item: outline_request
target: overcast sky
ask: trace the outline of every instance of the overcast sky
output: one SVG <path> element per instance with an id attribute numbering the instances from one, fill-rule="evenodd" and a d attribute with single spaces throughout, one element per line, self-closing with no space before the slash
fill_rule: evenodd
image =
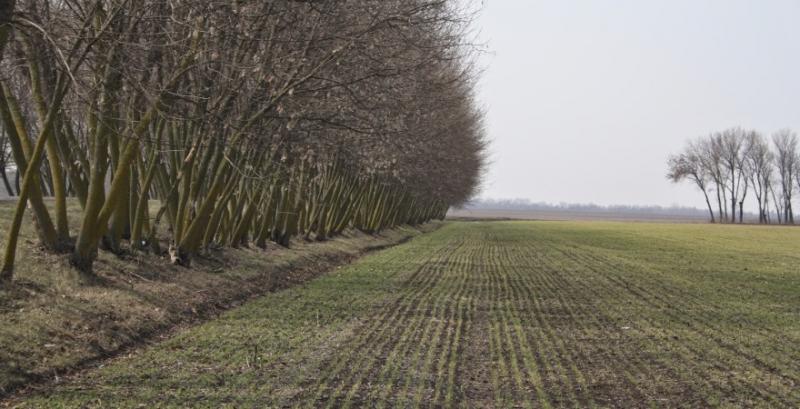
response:
<path id="1" fill-rule="evenodd" d="M 486 110 L 492 161 L 482 196 L 496 198 L 528 198 L 535 201 L 611 204 L 645 204 L 705 206 L 700 193 L 687 183 L 678 187 L 664 179 L 667 155 L 680 149 L 688 139 L 737 125 L 770 133 L 782 127 L 800 128 L 800 0 L 485 0 L 475 28 L 490 52 L 480 58 L 485 70 L 479 89 L 479 100 Z"/>

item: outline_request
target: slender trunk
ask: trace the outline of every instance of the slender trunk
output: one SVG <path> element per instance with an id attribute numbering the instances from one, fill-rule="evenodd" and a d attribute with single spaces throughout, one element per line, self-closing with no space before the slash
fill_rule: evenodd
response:
<path id="1" fill-rule="evenodd" d="M 36 181 L 38 174 L 36 170 L 40 165 L 48 138 L 52 132 L 53 123 L 56 116 L 56 111 L 67 91 L 67 85 L 62 84 L 63 77 L 61 77 L 58 83 L 50 110 L 43 124 L 39 137 L 32 153 L 26 170 L 17 204 L 8 236 L 7 243 L 2 268 L 0 271 L 0 280 L 11 280 L 13 273 L 17 241 L 28 197 L 32 186 Z"/>
<path id="2" fill-rule="evenodd" d="M 754 194 L 757 200 L 757 207 L 759 218 L 759 224 L 763 224 L 764 222 L 763 218 L 762 197 L 762 193 L 758 193 L 761 191 L 754 188 L 755 191 Z"/>
<path id="3" fill-rule="evenodd" d="M 120 194 L 123 195 L 116 203 L 111 216 L 106 237 L 108 241 L 108 246 L 113 253 L 118 254 L 122 251 L 122 240 L 125 232 L 129 230 L 130 196 L 131 191 L 130 187 L 131 183 L 131 166 L 127 166 L 127 170 L 123 174 L 119 175 L 122 179 L 120 180 L 120 184 L 125 186 Z M 115 171 L 114 177 L 116 178 L 118 175 Z"/>
<path id="4" fill-rule="evenodd" d="M 783 223 L 782 218 L 782 211 L 781 207 L 780 202 L 777 197 L 774 187 L 770 189 L 773 197 L 773 201 L 778 224 L 782 224 Z"/>
<path id="5" fill-rule="evenodd" d="M 704 188 L 703 191 L 706 203 L 709 211 L 710 217 L 710 222 L 712 223 L 716 223 L 716 222 L 712 206 L 707 193 Z"/>
<path id="6" fill-rule="evenodd" d="M 8 178 L 5 164 L 2 164 L 2 166 L 0 166 L 0 177 L 2 177 L 3 183 L 9 197 L 12 197 L 16 195 Z"/>
<path id="7" fill-rule="evenodd" d="M 208 192 L 202 202 L 196 216 L 188 226 L 182 236 L 180 242 L 176 242 L 178 249 L 178 253 L 183 257 L 187 257 L 196 251 L 201 243 L 205 232 L 216 204 L 216 202 L 223 190 L 223 185 L 226 179 L 228 163 L 223 161 L 219 163 L 214 179 Z M 189 260 L 181 261 L 181 264 Z"/>
<path id="8" fill-rule="evenodd" d="M 756 175 L 749 181 L 753 183 L 753 188 L 754 194 L 756 198 L 757 203 L 757 207 L 759 218 L 759 224 L 764 224 L 765 222 L 763 208 L 763 197 L 765 193 L 764 187 L 761 183 L 762 179 L 760 175 Z"/>
<path id="9" fill-rule="evenodd" d="M 130 167 L 135 157 L 139 152 L 140 141 L 147 131 L 158 113 L 164 109 L 164 102 L 169 92 L 171 92 L 192 62 L 201 36 L 198 26 L 193 35 L 193 43 L 191 49 L 182 59 L 174 74 L 167 82 L 165 86 L 140 119 L 137 125 L 130 134 L 124 151 L 120 156 L 118 165 L 114 172 L 111 185 L 104 203 L 101 203 L 102 194 L 95 193 L 95 201 L 87 204 L 81 228 L 72 258 L 73 265 L 87 273 L 90 269 L 97 249 L 98 241 L 107 232 L 109 219 L 118 207 L 125 190 L 129 187 L 129 177 Z M 115 105 L 114 90 L 121 86 L 121 78 L 115 63 L 109 63 L 106 69 L 106 77 L 113 80 L 106 82 L 113 85 L 105 89 L 104 98 L 112 105 L 104 108 L 103 113 L 112 112 Z M 104 179 L 92 180 L 99 183 L 95 186 L 90 185 L 90 191 L 94 188 L 99 191 Z M 109 62 L 119 61 L 113 48 L 110 52 Z M 98 161 L 96 157 L 95 165 L 106 167 L 106 161 Z M 106 138 L 97 138 L 96 145 L 104 144 Z M 106 119 L 114 118 L 107 114 Z M 90 205 L 93 210 L 89 212 Z M 203 20 L 198 19 L 198 24 Z"/>
<path id="10" fill-rule="evenodd" d="M 112 49 L 108 54 L 108 61 L 103 78 L 104 88 L 100 103 L 100 118 L 93 114 L 90 118 L 97 124 L 94 128 L 93 139 L 93 150 L 86 203 L 74 252 L 71 259 L 72 264 L 82 271 L 88 271 L 95 256 L 97 250 L 95 246 L 97 233 L 95 229 L 96 219 L 105 201 L 105 181 L 108 168 L 108 153 L 109 134 L 116 131 L 111 128 L 117 101 L 117 91 L 121 86 L 121 77 L 114 66 L 118 60 L 116 50 Z"/>
<path id="11" fill-rule="evenodd" d="M 20 181 L 23 177 L 28 165 L 33 149 L 30 145 L 30 142 L 19 107 L 13 95 L 5 84 L 0 82 L 3 95 L 0 99 L 0 116 L 3 120 L 8 138 L 17 167 L 15 179 L 17 193 L 21 192 L 21 186 Z M 33 214 L 37 233 L 41 244 L 53 252 L 59 248 L 56 231 L 44 202 L 38 167 L 32 169 L 35 173 L 35 181 L 31 187 L 28 197 Z"/>
<path id="12" fill-rule="evenodd" d="M 158 149 L 160 142 L 160 137 L 153 146 L 147 170 L 140 188 L 140 195 L 136 206 L 135 217 L 131 232 L 131 236 L 132 248 L 137 249 L 143 247 L 142 239 L 142 230 L 146 219 L 149 213 L 148 205 L 148 198 L 150 187 L 154 177 L 156 168 L 158 164 Z"/>
<path id="13" fill-rule="evenodd" d="M 743 201 L 740 201 L 739 204 L 739 223 L 742 224 L 743 222 Z"/>
<path id="14" fill-rule="evenodd" d="M 46 140 L 46 155 L 50 173 L 49 182 L 54 200 L 55 222 L 59 243 L 69 243 L 69 237 L 66 198 L 66 184 L 58 152 L 57 142 L 59 129 L 51 125 L 53 135 Z M 58 107 L 47 107 L 45 94 L 42 88 L 42 81 L 38 61 L 40 57 L 35 54 L 31 45 L 28 40 L 24 41 L 28 62 L 28 69 L 31 86 L 31 92 L 36 110 L 38 114 L 40 127 L 44 128 L 44 122 L 49 114 L 49 110 L 58 110 Z"/>
<path id="15" fill-rule="evenodd" d="M 85 208 L 88 194 L 88 183 L 89 175 L 84 173 L 84 169 L 89 170 L 89 162 L 86 157 L 86 153 L 81 149 L 73 149 L 73 147 L 80 145 L 72 127 L 69 122 L 62 117 L 59 121 L 61 125 L 62 130 L 59 134 L 63 137 L 59 139 L 60 144 L 59 149 L 63 157 L 70 183 L 75 195 L 79 202 L 82 209 Z"/>

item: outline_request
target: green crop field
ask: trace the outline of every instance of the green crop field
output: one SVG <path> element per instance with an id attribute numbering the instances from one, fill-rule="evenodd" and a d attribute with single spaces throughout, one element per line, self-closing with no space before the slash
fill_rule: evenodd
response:
<path id="1" fill-rule="evenodd" d="M 800 229 L 746 226 L 591 222 L 456 222 L 397 247 L 375 253 L 307 284 L 253 301 L 205 324 L 179 333 L 175 337 L 39 392 L 33 391 L 20 405 L 30 407 L 433 407 L 800 407 Z"/>

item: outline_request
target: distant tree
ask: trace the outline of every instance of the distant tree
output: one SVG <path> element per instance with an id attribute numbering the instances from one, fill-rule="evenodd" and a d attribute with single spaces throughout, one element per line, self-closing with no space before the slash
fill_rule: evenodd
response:
<path id="1" fill-rule="evenodd" d="M 778 223 L 794 223 L 792 206 L 794 186 L 800 189 L 800 155 L 798 151 L 798 138 L 793 131 L 786 129 L 773 133 L 771 145 L 762 134 L 757 131 L 734 127 L 710 135 L 689 143 L 680 154 L 671 156 L 668 161 L 668 178 L 674 182 L 689 179 L 702 190 L 709 210 L 714 220 L 710 196 L 712 191 L 716 192 L 717 210 L 716 220 L 729 223 L 744 222 L 746 200 L 751 189 L 756 199 L 759 223 L 770 223 L 774 218 L 769 206 L 774 206 L 774 216 Z"/>
<path id="2" fill-rule="evenodd" d="M 783 223 L 790 224 L 794 224 L 794 218 L 792 205 L 794 181 L 798 171 L 798 141 L 797 134 L 791 130 L 787 129 L 782 129 L 773 134 L 773 143 L 775 150 L 775 159 L 780 192 L 781 205 L 779 211 L 783 211 Z"/>
<path id="3" fill-rule="evenodd" d="M 713 209 L 708 194 L 708 186 L 710 179 L 710 175 L 701 158 L 703 151 L 701 147 L 694 143 L 689 143 L 682 153 L 671 156 L 668 160 L 668 169 L 667 178 L 673 182 L 677 183 L 687 179 L 694 183 L 703 193 L 708 209 L 711 223 L 715 223 L 716 221 Z"/>
<path id="4" fill-rule="evenodd" d="M 783 208 L 784 202 L 781 193 L 780 181 L 773 175 L 773 179 L 770 184 L 769 189 L 770 196 L 773 198 L 772 203 L 775 211 L 777 223 L 779 224 L 783 224 Z"/>
<path id="5" fill-rule="evenodd" d="M 725 188 L 729 196 L 731 211 L 729 221 L 732 223 L 736 222 L 737 206 L 741 204 L 746 196 L 748 188 L 748 179 L 745 177 L 743 164 L 747 146 L 745 142 L 746 131 L 739 127 L 727 129 L 718 134 L 717 139 L 720 146 L 722 162 L 725 173 Z M 742 212 L 740 211 L 740 223 L 742 222 L 741 217 Z"/>
<path id="6" fill-rule="evenodd" d="M 747 146 L 744 165 L 744 171 L 753 187 L 753 191 L 757 202 L 760 223 L 768 223 L 769 201 L 769 193 L 771 189 L 774 167 L 774 156 L 770 149 L 769 145 L 761 133 L 755 132 L 750 132 L 747 136 Z"/>
<path id="7" fill-rule="evenodd" d="M 724 206 L 724 197 L 725 173 L 723 169 L 722 152 L 722 146 L 719 135 L 711 134 L 708 137 L 700 139 L 696 144 L 697 153 L 705 172 L 713 183 L 720 223 L 727 219 L 727 206 Z"/>

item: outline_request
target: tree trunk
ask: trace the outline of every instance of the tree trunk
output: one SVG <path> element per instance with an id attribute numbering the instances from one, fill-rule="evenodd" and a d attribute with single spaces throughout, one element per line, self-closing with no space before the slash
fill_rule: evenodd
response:
<path id="1" fill-rule="evenodd" d="M 21 181 L 28 166 L 33 149 L 30 145 L 30 141 L 20 115 L 19 108 L 13 96 L 4 84 L 0 83 L 3 93 L 0 99 L 0 115 L 6 128 L 9 143 L 17 166 L 16 177 L 17 193 L 21 192 Z M 33 169 L 36 177 L 28 195 L 35 222 L 37 234 L 42 245 L 51 250 L 55 251 L 58 247 L 56 231 L 43 200 L 38 167 Z"/>
<path id="2" fill-rule="evenodd" d="M 759 224 L 763 224 L 764 223 L 763 212 L 763 208 L 762 197 L 763 193 L 759 193 L 759 189 L 754 192 L 757 200 L 759 219 Z"/>
<path id="3" fill-rule="evenodd" d="M 711 223 L 715 223 L 716 222 L 712 206 L 709 199 L 707 192 L 704 189 L 703 191 L 705 199 L 710 215 L 710 219 Z"/>
<path id="4" fill-rule="evenodd" d="M 6 169 L 5 164 L 2 164 L 2 166 L 0 166 L 0 178 L 1 176 L 6 190 L 9 197 L 12 197 L 16 195 L 10 182 L 8 178 L 7 172 Z"/>
<path id="5" fill-rule="evenodd" d="M 9 228 L 2 268 L 0 271 L 0 280 L 9 280 L 12 278 L 15 259 L 16 245 L 29 193 L 34 183 L 38 182 L 38 173 L 36 170 L 40 165 L 48 138 L 52 132 L 53 125 L 56 115 L 56 111 L 67 91 L 67 86 L 62 84 L 60 79 L 56 88 L 56 96 L 51 107 L 51 110 L 44 121 L 40 134 L 30 158 L 23 180 L 22 186 L 10 229 Z"/>
<path id="6" fill-rule="evenodd" d="M 740 201 L 739 204 L 739 223 L 742 224 L 743 222 L 743 201 Z"/>
<path id="7" fill-rule="evenodd" d="M 58 154 L 57 140 L 59 131 L 57 127 L 51 126 L 52 136 L 47 139 L 46 146 L 46 156 L 49 167 L 49 183 L 51 192 L 54 199 L 55 221 L 59 243 L 69 243 L 69 233 L 66 204 L 66 186 L 64 174 Z M 38 62 L 38 56 L 33 49 L 33 45 L 24 39 L 25 48 L 28 58 L 28 69 L 31 86 L 31 94 L 39 120 L 39 125 L 42 129 L 50 110 L 58 110 L 57 106 L 47 107 L 45 92 L 43 90 L 42 78 Z"/>
<path id="8" fill-rule="evenodd" d="M 144 173 L 144 179 L 141 184 L 140 189 L 141 191 L 136 206 L 134 222 L 131 229 L 131 244 L 133 249 L 139 249 L 143 247 L 142 236 L 143 227 L 149 214 L 148 203 L 148 198 L 151 184 L 153 180 L 158 162 L 158 150 L 160 137 L 153 146 L 150 159 L 148 163 L 147 169 Z"/>
<path id="9" fill-rule="evenodd" d="M 772 195 L 778 224 L 782 224 L 782 217 L 780 205 L 780 201 L 779 201 L 775 192 L 774 188 L 770 188 Z"/>

